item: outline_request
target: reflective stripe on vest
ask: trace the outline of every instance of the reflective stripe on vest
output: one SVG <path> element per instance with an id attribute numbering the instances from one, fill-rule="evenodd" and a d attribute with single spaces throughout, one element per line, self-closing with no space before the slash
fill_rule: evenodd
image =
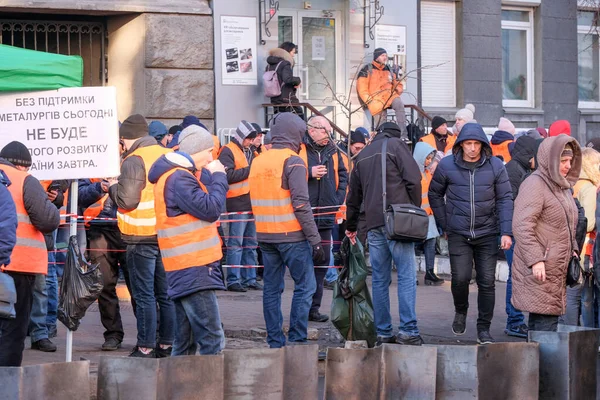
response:
<path id="1" fill-rule="evenodd" d="M 508 147 L 510 143 L 514 142 L 509 140 L 498 144 L 491 144 L 492 152 L 493 155 L 497 157 L 497 156 L 501 156 L 503 159 L 505 164 L 509 162 L 511 160 L 511 156 Z"/>
<path id="2" fill-rule="evenodd" d="M 191 175 L 189 171 L 183 168 L 174 168 L 160 177 L 154 188 L 157 235 L 163 263 L 167 272 L 208 265 L 222 258 L 221 240 L 218 233 L 216 224 L 200 220 L 189 214 L 183 214 L 173 217 L 167 216 L 165 198 L 165 187 L 168 177 L 178 170 L 185 171 Z M 198 181 L 203 192 L 208 193 L 205 187 Z"/>
<path id="3" fill-rule="evenodd" d="M 334 165 L 334 168 L 335 186 L 337 192 L 339 185 L 339 160 L 338 151 L 336 151 L 332 156 Z M 298 155 L 304 160 L 304 162 L 308 170 L 308 159 L 306 146 L 303 142 L 301 145 L 300 151 Z"/>
<path id="4" fill-rule="evenodd" d="M 227 148 L 231 151 L 234 158 L 234 169 L 237 170 L 249 167 L 248 161 L 244 153 L 237 144 L 233 142 L 230 142 L 222 148 Z M 226 195 L 227 198 L 232 198 L 241 196 L 249 193 L 249 188 L 248 179 L 239 182 L 233 183 L 229 183 L 229 189 Z"/>
<path id="5" fill-rule="evenodd" d="M 172 150 L 158 145 L 150 145 L 152 146 L 142 147 L 137 149 L 124 159 L 133 156 L 138 156 L 143 160 L 146 177 L 146 183 L 141 193 L 141 199 L 136 209 L 129 211 L 119 209 L 117 213 L 118 226 L 122 234 L 132 236 L 153 236 L 157 234 L 156 229 L 156 219 L 154 203 L 154 185 L 149 182 L 148 175 L 150 168 L 157 159 L 164 154 L 172 152 Z"/>
<path id="6" fill-rule="evenodd" d="M 86 226 L 89 226 L 90 222 L 96 218 L 102 211 L 107 198 L 108 198 L 108 194 L 106 194 L 93 204 L 86 208 L 83 214 Z"/>
<path id="7" fill-rule="evenodd" d="M 425 170 L 422 174 L 421 184 L 422 188 L 422 201 L 421 208 L 427 212 L 427 215 L 433 215 L 433 213 L 429 203 L 428 194 L 430 183 L 432 179 L 432 176 L 429 170 Z"/>
<path id="8" fill-rule="evenodd" d="M 289 149 L 270 149 L 268 157 L 260 157 L 254 160 L 250 169 L 249 181 L 250 187 L 250 196 L 256 227 L 257 233 L 283 234 L 303 230 L 295 215 L 291 200 L 290 191 L 282 188 L 283 169 L 286 161 L 289 157 L 297 154 Z"/>
<path id="9" fill-rule="evenodd" d="M 214 146 L 212 152 L 213 160 L 217 160 L 220 152 L 221 147 L 220 142 L 218 137 L 213 135 L 213 140 Z"/>
<path id="10" fill-rule="evenodd" d="M 446 145 L 443 154 L 444 156 L 450 154 L 454 145 L 456 141 L 457 135 L 447 134 Z M 434 135 L 431 133 L 421 137 L 419 141 L 426 143 L 433 147 L 435 149 L 437 149 L 437 143 Z"/>
<path id="11" fill-rule="evenodd" d="M 45 240 L 41 232 L 33 226 L 24 205 L 23 192 L 24 183 L 29 174 L 6 165 L 1 165 L 1 170 L 5 172 L 11 183 L 8 187 L 16 207 L 17 217 L 18 222 L 16 243 L 11 256 L 11 263 L 4 270 L 10 271 L 37 274 L 47 274 L 48 256 Z"/>

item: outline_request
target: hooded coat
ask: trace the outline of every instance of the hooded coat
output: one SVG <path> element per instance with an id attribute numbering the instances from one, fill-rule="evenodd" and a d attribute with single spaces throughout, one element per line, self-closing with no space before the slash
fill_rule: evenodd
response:
<path id="1" fill-rule="evenodd" d="M 474 239 L 491 235 L 512 235 L 511 228 L 513 209 L 513 202 L 510 184 L 506 170 L 501 160 L 493 156 L 489 142 L 481 126 L 476 123 L 467 123 L 463 127 L 453 148 L 453 154 L 442 159 L 437 167 L 429 188 L 429 199 L 438 225 L 444 232 L 457 234 Z M 481 157 L 472 169 L 464 160 L 461 143 L 468 140 L 475 140 L 482 143 Z"/>
<path id="2" fill-rule="evenodd" d="M 270 99 L 271 103 L 274 104 L 299 103 L 296 94 L 297 91 L 296 86 L 301 85 L 301 79 L 293 75 L 294 60 L 291 54 L 286 50 L 279 48 L 274 48 L 269 51 L 269 55 L 267 58 L 267 71 L 274 71 L 277 67 L 277 77 L 280 85 L 282 85 L 281 90 L 281 95 Z"/>
<path id="3" fill-rule="evenodd" d="M 422 199 L 422 207 L 424 203 L 429 204 L 428 195 L 428 191 L 432 176 L 431 172 L 424 165 L 428 155 L 434 152 L 434 159 L 438 153 L 430 144 L 423 142 L 418 142 L 415 146 L 413 153 L 413 157 L 417 164 L 421 173 Z M 429 216 L 429 222 L 427 239 L 431 239 L 440 235 L 434 217 L 431 213 Z"/>
<path id="4" fill-rule="evenodd" d="M 512 152 L 512 159 L 505 166 L 511 186 L 513 201 L 517 197 L 520 185 L 524 180 L 532 171 L 530 159 L 534 157 L 537 149 L 536 140 L 529 136 L 523 136 L 518 138 Z"/>
<path id="5" fill-rule="evenodd" d="M 571 188 L 579 178 L 582 160 L 580 147 L 575 139 L 565 135 L 544 139 L 538 151 L 538 168 L 521 185 L 520 192 L 515 201 L 515 213 L 518 217 L 513 220 L 513 231 L 516 242 L 512 267 L 512 303 L 518 310 L 547 315 L 563 315 L 566 311 L 566 277 L 568 264 L 574 251 L 578 251 L 575 232 L 578 219 L 578 210 L 572 195 Z M 572 144 L 574 151 L 571 169 L 565 178 L 560 173 L 560 156 L 567 142 Z M 539 262 L 545 262 L 546 281 L 542 282 L 534 277 L 531 266 Z"/>
<path id="6" fill-rule="evenodd" d="M 161 156 L 150 168 L 148 179 L 152 184 L 156 184 L 162 175 L 177 167 L 186 169 L 176 171 L 165 181 L 164 196 L 167 216 L 174 217 L 184 214 L 189 214 L 203 221 L 216 222 L 219 218 L 228 188 L 226 174 L 218 172 L 211 174 L 207 169 L 202 169 L 200 173 L 200 180 L 209 193 L 204 192 L 195 176 L 197 171 L 193 161 L 188 155 L 182 152 L 175 152 Z M 218 261 L 210 264 L 173 271 L 166 271 L 168 286 L 168 294 L 171 299 L 175 299 L 189 295 L 202 290 L 225 290 L 223 278 Z"/>

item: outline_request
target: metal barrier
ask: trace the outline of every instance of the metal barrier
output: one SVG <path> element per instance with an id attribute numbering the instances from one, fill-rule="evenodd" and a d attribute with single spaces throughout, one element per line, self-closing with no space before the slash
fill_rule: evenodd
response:
<path id="1" fill-rule="evenodd" d="M 529 331 L 529 341 L 539 343 L 540 364 L 539 399 L 561 399 L 568 400 L 583 399 L 587 400 L 596 398 L 597 382 L 597 361 L 600 330 L 573 326 L 559 325 L 558 332 Z"/>
<path id="2" fill-rule="evenodd" d="M 21 367 L 0 367 L 0 400 L 49 400 L 53 399 L 68 400 L 90 399 L 89 361 L 65 363 L 53 363 Z"/>

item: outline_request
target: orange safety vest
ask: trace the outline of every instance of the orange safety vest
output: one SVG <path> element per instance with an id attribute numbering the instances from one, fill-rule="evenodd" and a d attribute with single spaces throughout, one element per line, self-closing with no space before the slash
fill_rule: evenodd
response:
<path id="1" fill-rule="evenodd" d="M 214 145 L 212 153 L 213 159 L 213 160 L 217 160 L 218 158 L 219 152 L 220 154 L 221 145 L 218 137 L 213 135 L 213 141 Z"/>
<path id="2" fill-rule="evenodd" d="M 491 144 L 491 145 L 493 156 L 500 156 L 504 159 L 504 163 L 508 163 L 511 159 L 511 156 L 508 148 L 509 144 L 513 143 L 513 141 L 508 140 L 499 144 Z"/>
<path id="3" fill-rule="evenodd" d="M 587 233 L 585 238 L 584 245 L 584 251 L 581 253 L 588 256 L 593 256 L 593 247 L 596 239 L 597 233 L 596 227 L 593 231 Z M 593 185 L 591 182 L 585 179 L 579 179 L 573 188 L 573 198 L 577 198 L 579 193 L 582 188 L 586 183 Z"/>
<path id="4" fill-rule="evenodd" d="M 11 258 L 11 263 L 3 270 L 34 274 L 47 274 L 48 260 L 48 256 L 46 244 L 43 234 L 33 225 L 25 208 L 23 194 L 24 183 L 29 174 L 9 166 L 1 166 L 12 184 L 7 187 L 15 203 L 18 222 L 17 232 L 16 230 L 17 240 Z"/>
<path id="5" fill-rule="evenodd" d="M 422 201 L 421 208 L 427 212 L 427 215 L 433 215 L 433 213 L 429 203 L 428 194 L 429 187 L 432 179 L 432 175 L 429 170 L 425 170 L 422 174 L 421 184 L 422 188 Z"/>
<path id="6" fill-rule="evenodd" d="M 175 271 L 193 267 L 204 266 L 222 259 L 222 246 L 220 237 L 217 230 L 217 224 L 201 220 L 189 214 L 183 214 L 173 217 L 167 216 L 165 197 L 165 185 L 167 180 L 175 171 L 180 170 L 193 174 L 184 168 L 175 168 L 161 176 L 154 187 L 156 222 L 157 236 L 165 271 Z M 198 179 L 201 189 L 208 194 L 206 187 Z"/>
<path id="7" fill-rule="evenodd" d="M 445 156 L 448 151 L 451 151 L 456 141 L 457 136 L 448 133 L 447 136 L 446 142 L 446 146 L 444 150 L 444 154 Z M 426 143 L 433 147 L 435 149 L 437 149 L 437 144 L 435 138 L 435 136 L 431 133 L 421 137 L 419 141 Z"/>
<path id="8" fill-rule="evenodd" d="M 118 209 L 117 214 L 118 226 L 122 234 L 132 236 L 152 236 L 156 235 L 156 219 L 154 199 L 154 185 L 148 181 L 148 175 L 150 168 L 159 157 L 173 151 L 170 149 L 164 148 L 158 145 L 150 145 L 152 146 L 142 147 L 137 149 L 125 158 L 132 156 L 138 156 L 142 158 L 144 165 L 146 176 L 146 183 L 141 193 L 141 199 L 136 209 L 128 211 L 122 209 Z"/>
<path id="9" fill-rule="evenodd" d="M 338 174 L 339 161 L 338 152 L 336 151 L 333 156 L 334 168 L 335 186 L 337 192 L 337 190 L 339 186 L 339 172 Z M 303 142 L 301 145 L 300 151 L 298 155 L 303 159 L 305 164 L 308 169 L 308 158 L 307 153 L 306 146 Z"/>
<path id="10" fill-rule="evenodd" d="M 59 209 L 60 217 L 60 225 L 62 225 L 66 223 L 66 219 L 67 209 L 68 199 L 69 189 L 68 189 L 64 192 L 63 197 L 64 195 L 63 204 Z M 46 193 L 52 182 L 52 180 L 43 180 L 45 181 L 40 181 L 40 182 Z"/>
<path id="11" fill-rule="evenodd" d="M 301 226 L 295 215 L 291 200 L 290 190 L 282 189 L 282 179 L 287 158 L 298 155 L 290 149 L 270 149 L 268 157 L 260 157 L 254 160 L 251 167 L 249 176 L 250 196 L 256 227 L 258 233 L 280 234 L 301 231 Z"/>
<path id="12" fill-rule="evenodd" d="M 84 210 L 83 214 L 85 222 L 85 226 L 89 226 L 91 221 L 98 217 L 98 216 L 102 211 L 107 198 L 108 198 L 108 192 L 93 204 Z M 103 180 L 99 178 L 90 178 L 91 183 L 97 183 Z"/>
<path id="13" fill-rule="evenodd" d="M 230 142 L 222 148 L 229 148 L 234 156 L 234 169 L 236 170 L 246 168 L 249 166 L 248 162 L 244 153 L 236 143 Z M 239 182 L 229 184 L 229 189 L 226 195 L 226 198 L 232 198 L 241 196 L 249 193 L 249 189 L 248 178 Z"/>

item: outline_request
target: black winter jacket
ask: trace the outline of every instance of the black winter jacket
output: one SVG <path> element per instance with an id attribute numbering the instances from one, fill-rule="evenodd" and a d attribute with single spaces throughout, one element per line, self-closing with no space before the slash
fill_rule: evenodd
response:
<path id="1" fill-rule="evenodd" d="M 353 232 L 357 231 L 358 222 L 361 205 L 364 200 L 364 211 L 366 215 L 366 231 L 384 226 L 383 202 L 382 195 L 381 154 L 383 139 L 388 137 L 387 152 L 387 169 L 386 180 L 387 204 L 412 204 L 416 206 L 421 206 L 421 173 L 407 145 L 402 141 L 400 128 L 396 124 L 387 123 L 382 126 L 382 131 L 376 135 L 372 142 L 363 149 L 357 156 L 350 181 L 350 188 L 347 199 L 347 230 Z"/>
<path id="2" fill-rule="evenodd" d="M 270 99 L 271 103 L 275 104 L 294 103 L 299 103 L 296 94 L 297 91 L 296 86 L 300 85 L 301 78 L 293 76 L 293 72 L 294 60 L 290 53 L 283 49 L 279 48 L 275 48 L 270 51 L 267 60 L 267 71 L 273 71 L 277 68 L 277 75 L 279 83 L 282 86 L 281 91 L 281 95 Z M 281 63 L 278 68 L 276 67 L 280 63 Z"/>
<path id="3" fill-rule="evenodd" d="M 444 232 L 458 234 L 472 238 L 477 238 L 492 235 L 512 235 L 512 224 L 513 204 L 511 188 L 506 170 L 501 160 L 493 156 L 490 145 L 484 132 L 480 125 L 475 123 L 469 123 L 463 127 L 453 148 L 453 154 L 441 160 L 435 172 L 428 192 L 430 204 L 433 210 L 436 222 Z M 460 143 L 467 140 L 476 140 L 482 143 L 481 157 L 477 165 L 473 170 L 469 169 L 463 158 L 463 151 Z"/>
<path id="4" fill-rule="evenodd" d="M 511 153 L 511 160 L 505 166 L 511 186 L 513 202 L 516 199 L 520 185 L 532 170 L 530 163 L 530 159 L 534 157 L 536 149 L 536 141 L 534 138 L 527 136 L 523 136 L 518 138 Z"/>

